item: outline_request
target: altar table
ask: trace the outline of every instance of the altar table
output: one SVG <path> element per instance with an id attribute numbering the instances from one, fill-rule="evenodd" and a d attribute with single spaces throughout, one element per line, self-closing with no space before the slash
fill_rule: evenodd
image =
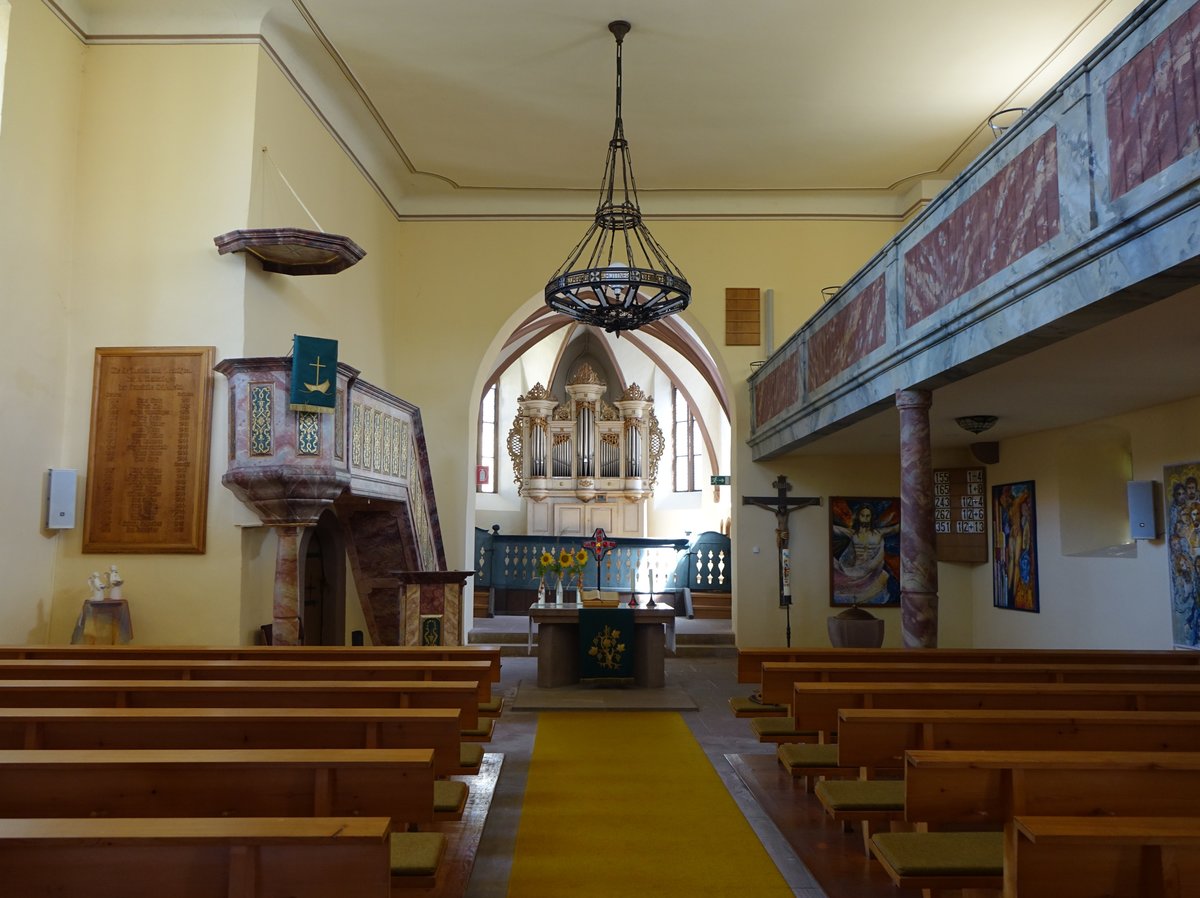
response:
<path id="1" fill-rule="evenodd" d="M 589 609 L 579 604 L 534 603 L 529 609 L 530 625 L 537 624 L 539 635 L 538 647 L 537 686 L 543 688 L 562 686 L 579 682 L 579 615 L 589 613 Z M 674 607 L 657 602 L 652 608 L 641 604 L 634 609 L 634 680 L 637 687 L 662 688 L 665 684 L 664 664 L 667 646 L 674 652 Z"/>

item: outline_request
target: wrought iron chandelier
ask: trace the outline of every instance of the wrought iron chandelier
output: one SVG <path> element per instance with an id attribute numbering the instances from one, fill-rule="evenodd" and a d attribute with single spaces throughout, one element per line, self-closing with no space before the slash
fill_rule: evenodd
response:
<path id="1" fill-rule="evenodd" d="M 616 110 L 614 130 L 609 145 L 598 205 L 592 225 L 545 286 L 546 305 L 576 320 L 614 332 L 635 329 L 686 308 L 690 300 L 690 285 L 646 227 L 637 201 L 636 186 L 622 120 L 622 41 L 631 28 L 629 21 L 614 21 L 607 26 L 616 39 Z"/>

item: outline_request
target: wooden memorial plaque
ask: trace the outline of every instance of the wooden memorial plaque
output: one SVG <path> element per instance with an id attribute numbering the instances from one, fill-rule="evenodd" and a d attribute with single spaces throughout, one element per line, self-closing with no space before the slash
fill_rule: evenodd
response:
<path id="1" fill-rule="evenodd" d="M 982 467 L 937 469 L 933 471 L 934 510 L 936 557 L 938 561 L 982 563 L 987 562 L 989 557 L 986 508 L 986 469 Z"/>
<path id="2" fill-rule="evenodd" d="M 95 356 L 83 537 L 83 553 L 203 553 L 205 549 L 207 497 L 215 347 L 171 347 L 115 348 L 99 347 Z"/>

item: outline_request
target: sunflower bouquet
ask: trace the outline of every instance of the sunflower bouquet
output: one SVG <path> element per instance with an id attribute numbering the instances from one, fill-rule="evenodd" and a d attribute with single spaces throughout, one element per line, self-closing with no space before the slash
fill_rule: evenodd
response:
<path id="1" fill-rule="evenodd" d="M 573 551 L 568 548 L 561 548 L 556 555 L 548 550 L 543 550 L 535 565 L 535 572 L 544 586 L 546 574 L 558 574 L 558 588 L 570 587 L 571 579 L 575 577 L 577 586 L 581 586 L 583 573 L 588 559 L 588 552 L 582 548 Z"/>

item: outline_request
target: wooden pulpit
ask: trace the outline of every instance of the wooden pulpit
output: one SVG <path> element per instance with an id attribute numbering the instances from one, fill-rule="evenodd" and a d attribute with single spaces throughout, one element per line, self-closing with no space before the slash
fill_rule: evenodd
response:
<path id="1" fill-rule="evenodd" d="M 474 575 L 474 571 L 397 571 L 393 573 L 400 581 L 400 627 L 401 643 L 408 645 L 462 645 L 462 620 L 463 592 L 467 579 Z"/>

